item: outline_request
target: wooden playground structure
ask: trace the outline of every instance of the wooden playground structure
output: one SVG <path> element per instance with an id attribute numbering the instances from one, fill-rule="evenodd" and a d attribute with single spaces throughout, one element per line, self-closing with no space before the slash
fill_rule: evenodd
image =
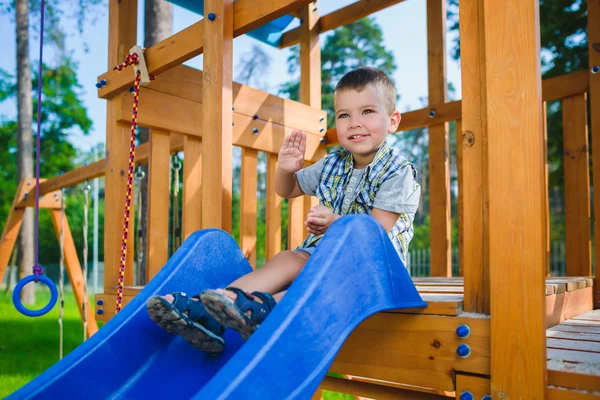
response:
<path id="1" fill-rule="evenodd" d="M 446 6 L 444 0 L 427 0 L 429 107 L 403 113 L 399 131 L 427 126 L 429 134 L 429 177 L 431 233 L 431 278 L 413 278 L 428 308 L 378 314 L 363 322 L 344 344 L 330 370 L 346 378 L 325 377 L 320 388 L 376 399 L 435 399 L 473 394 L 472 398 L 517 399 L 600 399 L 600 310 L 600 274 L 593 275 L 592 258 L 600 265 L 600 244 L 596 239 L 592 253 L 588 132 L 588 100 L 591 112 L 593 185 L 600 182 L 600 75 L 592 72 L 600 63 L 600 53 L 593 52 L 591 43 L 600 42 L 600 0 L 587 0 L 590 69 L 547 80 L 541 80 L 538 3 L 534 1 L 463 0 L 460 5 L 462 100 L 448 102 L 445 59 Z M 257 160 L 260 152 L 266 153 L 266 259 L 281 251 L 281 199 L 274 193 L 274 178 L 278 151 L 284 137 L 296 128 L 307 132 L 306 164 L 317 161 L 336 140 L 335 128 L 327 129 L 326 114 L 321 109 L 321 72 L 319 34 L 353 22 L 402 0 L 362 0 L 321 17 L 317 0 L 205 0 L 205 18 L 144 51 L 147 71 L 157 78 L 140 89 L 137 124 L 151 129 L 149 142 L 136 148 L 135 163 L 148 163 L 147 280 L 151 279 L 169 259 L 170 156 L 183 151 L 182 240 L 198 229 L 219 228 L 231 232 L 233 224 L 240 224 L 240 247 L 256 267 L 257 237 Z M 113 71 L 137 43 L 138 0 L 109 1 L 108 71 L 100 76 L 98 94 L 107 104 L 106 158 L 42 182 L 39 188 L 58 232 L 60 189 L 105 175 L 104 292 L 96 295 L 95 308 L 87 307 L 89 335 L 97 330 L 96 320 L 108 320 L 114 315 L 119 275 L 124 202 L 126 197 L 133 70 Z M 287 100 L 232 81 L 232 39 L 288 13 L 303 20 L 300 26 L 283 34 L 280 48 L 300 44 L 300 102 Z M 564 150 L 567 277 L 548 276 L 549 218 L 545 132 L 545 102 L 562 101 Z M 456 122 L 459 181 L 460 276 L 452 277 L 450 199 L 449 123 Z M 21 183 L 0 243 L 0 277 L 4 272 L 17 237 L 24 207 L 32 207 L 31 180 Z M 304 218 L 315 199 L 306 197 L 289 200 L 288 245 L 293 249 L 305 238 Z M 242 148 L 240 221 L 232 221 L 232 145 Z M 83 279 L 72 238 L 65 240 L 65 257 L 77 300 L 83 302 Z M 123 301 L 124 305 L 142 289 L 133 285 L 134 245 L 128 247 Z M 199 54 L 204 54 L 203 72 L 180 64 Z M 464 324 L 471 330 L 467 338 L 456 330 Z M 600 231 L 600 218 L 594 219 L 594 232 Z M 594 202 L 594 215 L 600 215 L 600 203 Z"/>

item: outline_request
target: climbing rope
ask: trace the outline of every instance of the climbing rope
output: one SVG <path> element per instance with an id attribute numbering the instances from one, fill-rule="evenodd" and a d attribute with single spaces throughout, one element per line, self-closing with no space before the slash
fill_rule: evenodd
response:
<path id="1" fill-rule="evenodd" d="M 129 226 L 130 212 L 132 196 L 132 188 L 134 177 L 135 155 L 137 122 L 137 118 L 139 99 L 139 92 L 141 75 L 138 71 L 135 78 L 133 90 L 133 105 L 131 131 L 130 140 L 129 163 L 127 183 L 122 242 L 120 265 L 116 305 L 116 314 L 118 314 L 122 308 L 122 302 L 126 262 Z M 114 70 L 122 71 L 125 68 L 132 65 L 137 65 L 139 62 L 139 56 L 135 53 L 127 56 L 124 62 L 114 68 Z"/>

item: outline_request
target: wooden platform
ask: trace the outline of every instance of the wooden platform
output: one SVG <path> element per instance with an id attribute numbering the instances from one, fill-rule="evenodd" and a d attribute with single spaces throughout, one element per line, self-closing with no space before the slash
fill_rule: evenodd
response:
<path id="1" fill-rule="evenodd" d="M 547 334 L 548 380 L 549 387 L 548 394 L 548 399 L 578 398 L 589 398 L 600 399 L 600 310 L 594 310 L 564 321 L 548 329 Z M 595 393 L 587 393 L 587 397 L 583 397 L 581 393 L 563 390 L 567 388 Z M 573 397 L 578 393 L 581 397 Z"/>

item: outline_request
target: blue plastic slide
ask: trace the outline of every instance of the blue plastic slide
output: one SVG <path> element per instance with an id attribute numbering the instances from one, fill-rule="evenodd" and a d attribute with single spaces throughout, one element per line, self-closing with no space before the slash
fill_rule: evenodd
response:
<path id="1" fill-rule="evenodd" d="M 196 294 L 207 288 L 223 287 L 251 269 L 236 243 L 227 233 L 217 230 L 204 230 L 190 236 L 159 273 L 127 306 L 98 332 L 59 362 L 7 399 L 36 398 L 42 399 L 73 398 L 100 399 L 174 398 L 215 399 L 308 399 L 316 389 L 348 335 L 367 317 L 378 312 L 391 309 L 425 307 L 408 274 L 381 226 L 369 216 L 359 215 L 342 218 L 331 226 L 317 250 L 282 300 L 252 337 L 244 344 L 236 332 L 229 330 L 225 333 L 226 351 L 216 357 L 195 349 L 181 338 L 166 333 L 152 323 L 147 314 L 145 304 L 149 296 L 179 291 Z"/>

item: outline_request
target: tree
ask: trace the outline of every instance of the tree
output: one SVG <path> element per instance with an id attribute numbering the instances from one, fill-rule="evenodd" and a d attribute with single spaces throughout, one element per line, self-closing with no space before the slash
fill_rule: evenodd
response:
<path id="1" fill-rule="evenodd" d="M 0 9 L 8 13 L 15 12 L 17 51 L 17 147 L 18 166 L 16 176 L 19 181 L 33 176 L 33 163 L 30 156 L 33 150 L 32 135 L 32 105 L 30 100 L 31 86 L 31 68 L 29 60 L 29 14 L 37 15 L 40 11 L 40 2 L 31 1 L 31 8 L 29 0 L 7 0 L 0 2 Z M 29 208 L 24 215 L 18 242 L 18 257 L 20 276 L 28 274 L 34 264 L 33 253 L 33 211 Z M 48 41 L 57 47 L 60 51 L 64 51 L 64 40 L 65 34 L 59 21 L 61 15 L 63 15 L 59 0 L 51 0 L 45 3 L 46 7 L 48 24 L 46 29 Z M 82 30 L 89 6 L 101 5 L 101 0 L 80 0 L 78 4 L 79 13 L 77 14 L 80 30 Z M 25 304 L 32 304 L 35 300 L 35 294 L 32 285 L 27 285 L 21 293 L 21 301 Z"/>
<path id="2" fill-rule="evenodd" d="M 145 48 L 150 47 L 172 35 L 172 4 L 164 0 L 145 0 L 145 7 L 144 30 L 145 34 L 144 43 Z M 144 172 L 145 178 L 141 180 L 139 190 L 142 205 L 140 225 L 138 229 L 138 234 L 141 235 L 141 249 L 137 249 L 137 253 L 147 255 L 147 241 L 148 207 L 148 164 L 146 163 L 139 166 Z M 143 285 L 146 283 L 146 258 L 144 255 L 138 262 L 137 285 Z M 148 128 L 139 128 L 139 144 L 144 143 L 148 141 L 150 132 Z"/>
<path id="3" fill-rule="evenodd" d="M 328 126 L 334 126 L 333 105 L 333 92 L 336 84 L 345 73 L 360 66 L 371 66 L 383 70 L 390 78 L 397 69 L 392 53 L 383 46 L 383 32 L 373 17 L 367 17 L 336 29 L 331 36 L 327 36 L 321 49 L 322 83 L 322 109 L 328 112 Z M 284 84 L 280 89 L 280 93 L 285 95 L 294 100 L 298 100 L 300 85 L 298 78 Z M 290 74 L 297 74 L 299 70 L 299 46 L 292 47 L 292 53 L 288 60 L 289 65 L 288 70 Z"/>
<path id="4" fill-rule="evenodd" d="M 69 140 L 69 136 L 75 129 L 87 134 L 93 125 L 81 100 L 82 89 L 77 80 L 77 66 L 71 59 L 64 59 L 57 67 L 43 66 L 43 78 L 42 95 L 40 173 L 42 177 L 56 176 L 74 168 L 78 155 L 77 150 Z M 18 169 L 18 146 L 17 139 L 14 135 L 18 122 L 2 117 L 0 121 L 0 142 L 5 143 L 0 149 L 0 228 L 6 222 L 12 203 L 12 199 L 19 183 L 14 179 Z M 44 264 L 58 262 L 60 255 L 49 214 L 41 211 L 40 216 L 39 246 L 40 262 Z M 81 249 L 82 242 L 81 229 L 83 216 L 82 207 L 82 197 L 69 196 L 67 200 L 69 219 L 77 247 Z M 16 85 L 12 76 L 4 71 L 0 70 L 0 102 L 14 97 Z M 37 95 L 38 73 L 36 70 L 33 79 L 33 89 L 28 96 L 35 111 L 30 119 L 37 120 Z M 28 161 L 32 163 L 35 156 L 33 148 Z M 25 272 L 30 274 L 31 264 Z M 72 189 L 70 193 L 74 193 L 79 189 Z M 30 141 L 35 139 L 33 132 Z"/>

